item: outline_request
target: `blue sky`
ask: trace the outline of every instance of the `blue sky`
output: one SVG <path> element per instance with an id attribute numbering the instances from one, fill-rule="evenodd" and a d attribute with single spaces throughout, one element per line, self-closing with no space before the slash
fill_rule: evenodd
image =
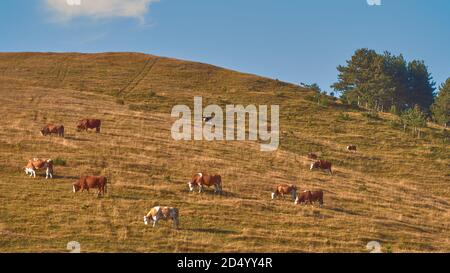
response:
<path id="1" fill-rule="evenodd" d="M 134 51 L 203 62 L 295 83 L 304 82 L 308 83 L 317 82 L 325 90 L 331 91 L 329 87 L 337 78 L 336 66 L 345 62 L 357 48 L 367 47 L 380 51 L 388 50 L 396 54 L 403 53 L 408 60 L 421 59 L 425 61 L 436 82 L 440 85 L 450 74 L 450 0 L 381 0 L 381 6 L 369 6 L 366 0 L 151 0 L 81 0 L 81 6 L 69 6 L 66 0 L 1 0 L 0 5 L 0 52 L 21 51 L 91 52 Z"/>

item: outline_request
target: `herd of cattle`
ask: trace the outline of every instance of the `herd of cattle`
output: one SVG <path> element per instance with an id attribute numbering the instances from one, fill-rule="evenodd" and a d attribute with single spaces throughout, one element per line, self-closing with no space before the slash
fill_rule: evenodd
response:
<path id="1" fill-rule="evenodd" d="M 317 202 L 322 208 L 324 194 L 322 190 L 304 190 L 298 193 L 296 185 L 288 184 L 281 184 L 276 186 L 274 192 L 270 193 L 273 200 L 277 197 L 283 197 L 286 195 L 290 195 L 295 204 L 308 204 L 312 205 Z M 214 187 L 214 193 L 222 194 L 222 179 L 220 175 L 211 175 L 199 172 L 193 175 L 192 179 L 188 183 L 189 190 L 193 192 L 197 186 L 199 194 L 203 192 L 204 187 Z M 179 222 L 179 209 L 172 207 L 155 206 L 144 217 L 144 222 L 146 226 L 151 221 L 154 228 L 159 220 L 172 220 L 174 228 L 178 228 Z M 97 196 L 98 197 L 107 193 L 107 178 L 103 176 L 81 176 L 78 181 L 72 184 L 73 193 L 86 191 L 89 192 L 89 189 L 98 189 Z M 34 158 L 29 160 L 25 168 L 25 173 L 31 177 L 36 177 L 36 171 L 45 171 L 46 179 L 53 178 L 54 163 L 52 159 L 44 159 Z M 318 159 L 317 155 L 313 153 L 308 153 L 307 158 L 311 160 L 310 170 L 319 169 L 327 172 L 332 176 L 332 163 L 326 160 Z M 95 129 L 96 133 L 100 133 L 101 124 L 101 120 L 97 119 L 84 119 L 79 121 L 76 126 L 77 131 L 86 131 L 89 129 Z M 42 136 L 46 136 L 54 134 L 64 138 L 64 125 L 49 124 L 40 130 Z M 349 151 L 356 152 L 356 145 L 350 145 L 345 148 Z"/>

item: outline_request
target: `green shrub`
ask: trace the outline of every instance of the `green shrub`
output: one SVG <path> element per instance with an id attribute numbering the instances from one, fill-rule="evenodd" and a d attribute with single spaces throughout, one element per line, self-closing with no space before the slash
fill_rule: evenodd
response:
<path id="1" fill-rule="evenodd" d="M 313 102 L 316 102 L 316 97 L 313 95 L 306 95 L 304 98 L 305 100 Z"/>
<path id="2" fill-rule="evenodd" d="M 116 104 L 123 105 L 125 104 L 125 101 L 122 99 L 117 99 L 116 102 Z"/>
<path id="3" fill-rule="evenodd" d="M 390 113 L 394 115 L 399 115 L 399 112 L 396 106 L 394 105 L 392 105 L 390 109 Z"/>
<path id="4" fill-rule="evenodd" d="M 57 158 L 53 160 L 53 165 L 56 166 L 66 166 L 66 160 L 63 159 L 59 157 L 57 157 Z"/>
<path id="5" fill-rule="evenodd" d="M 364 112 L 363 111 L 362 116 L 370 120 L 378 120 L 380 119 L 379 116 L 378 112 L 374 111 L 370 111 L 368 112 Z"/>
<path id="6" fill-rule="evenodd" d="M 392 128 L 396 129 L 400 129 L 402 126 L 401 121 L 397 120 L 390 120 L 388 123 L 388 125 Z"/>
<path id="7" fill-rule="evenodd" d="M 329 98 L 327 96 L 323 95 L 320 98 L 320 105 L 325 106 L 323 107 L 328 107 L 330 102 Z"/>
<path id="8" fill-rule="evenodd" d="M 340 112 L 338 116 L 338 120 L 347 121 L 351 120 L 350 115 L 347 113 Z"/>

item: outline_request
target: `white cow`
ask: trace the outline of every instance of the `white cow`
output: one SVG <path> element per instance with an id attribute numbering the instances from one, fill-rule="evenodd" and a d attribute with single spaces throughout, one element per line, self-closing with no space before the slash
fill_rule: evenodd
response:
<path id="1" fill-rule="evenodd" d="M 144 215 L 144 224 L 147 225 L 149 220 L 153 222 L 153 227 L 155 227 L 158 221 L 162 219 L 165 220 L 171 219 L 173 222 L 173 226 L 174 228 L 178 228 L 179 222 L 179 211 L 177 208 L 156 206 L 151 209 L 145 217 Z"/>
<path id="2" fill-rule="evenodd" d="M 36 177 L 36 170 L 44 170 L 45 168 L 46 174 L 46 179 L 51 178 L 53 178 L 53 163 L 52 159 L 43 160 L 43 159 L 34 158 L 29 160 L 25 168 L 25 173 L 31 177 L 37 178 Z"/>

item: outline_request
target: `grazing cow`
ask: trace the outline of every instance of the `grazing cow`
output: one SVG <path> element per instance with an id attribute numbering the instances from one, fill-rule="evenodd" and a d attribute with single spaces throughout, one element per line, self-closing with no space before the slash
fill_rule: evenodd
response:
<path id="1" fill-rule="evenodd" d="M 307 204 L 311 199 L 311 191 L 307 190 L 305 190 L 298 195 L 295 200 L 295 204 Z"/>
<path id="2" fill-rule="evenodd" d="M 308 153 L 307 157 L 309 158 L 307 159 L 311 159 L 315 160 L 319 157 L 315 154 L 313 153 Z"/>
<path id="3" fill-rule="evenodd" d="M 348 152 L 349 151 L 353 151 L 356 152 L 357 150 L 357 149 L 356 145 L 350 145 L 348 146 L 347 147 Z"/>
<path id="4" fill-rule="evenodd" d="M 77 122 L 77 130 L 79 131 L 83 130 L 87 131 L 89 129 L 96 129 L 96 132 L 100 134 L 101 120 L 97 119 L 84 119 Z"/>
<path id="5" fill-rule="evenodd" d="M 190 191 L 193 191 L 195 186 L 199 186 L 199 193 L 203 192 L 203 187 L 205 186 L 209 187 L 214 186 L 214 193 L 222 193 L 222 180 L 220 175 L 210 175 L 202 173 L 198 173 L 194 175 L 192 179 L 188 184 Z"/>
<path id="6" fill-rule="evenodd" d="M 179 211 L 177 208 L 156 206 L 151 209 L 145 217 L 144 215 L 144 221 L 145 225 L 148 225 L 149 220 L 153 222 L 153 227 L 155 227 L 157 223 L 160 219 L 166 220 L 171 219 L 173 222 L 173 226 L 176 230 L 177 229 L 179 224 Z"/>
<path id="7" fill-rule="evenodd" d="M 316 169 L 320 169 L 328 171 L 330 174 L 331 176 L 332 174 L 332 166 L 331 162 L 323 160 L 319 160 L 312 163 L 311 162 L 310 170 Z"/>
<path id="8" fill-rule="evenodd" d="M 321 208 L 323 205 L 323 192 L 322 190 L 312 191 L 306 190 L 296 197 L 295 204 L 309 204 L 313 205 L 313 203 L 318 202 Z"/>
<path id="9" fill-rule="evenodd" d="M 293 202 L 295 200 L 296 196 L 297 188 L 295 185 L 289 184 L 282 184 L 277 186 L 276 185 L 275 191 L 271 193 L 271 195 L 272 199 L 273 199 L 278 196 L 284 197 L 285 194 L 291 194 Z"/>
<path id="10" fill-rule="evenodd" d="M 39 170 L 44 170 L 45 168 L 46 174 L 46 179 L 51 178 L 53 178 L 53 163 L 52 159 L 47 159 L 47 160 L 35 158 L 29 160 L 25 168 L 25 173 L 31 177 L 37 178 L 36 177 L 36 171 Z"/>
<path id="11" fill-rule="evenodd" d="M 107 178 L 103 176 L 81 176 L 79 180 L 78 181 L 73 183 L 73 192 L 75 193 L 79 191 L 84 192 L 82 191 L 87 190 L 89 193 L 89 189 L 93 188 L 97 188 L 98 190 L 97 197 L 101 195 L 104 195 L 107 191 Z"/>
<path id="12" fill-rule="evenodd" d="M 47 124 L 48 125 L 44 126 L 40 132 L 42 136 L 48 136 L 46 135 L 56 134 L 60 137 L 64 137 L 64 127 L 63 125 Z"/>

